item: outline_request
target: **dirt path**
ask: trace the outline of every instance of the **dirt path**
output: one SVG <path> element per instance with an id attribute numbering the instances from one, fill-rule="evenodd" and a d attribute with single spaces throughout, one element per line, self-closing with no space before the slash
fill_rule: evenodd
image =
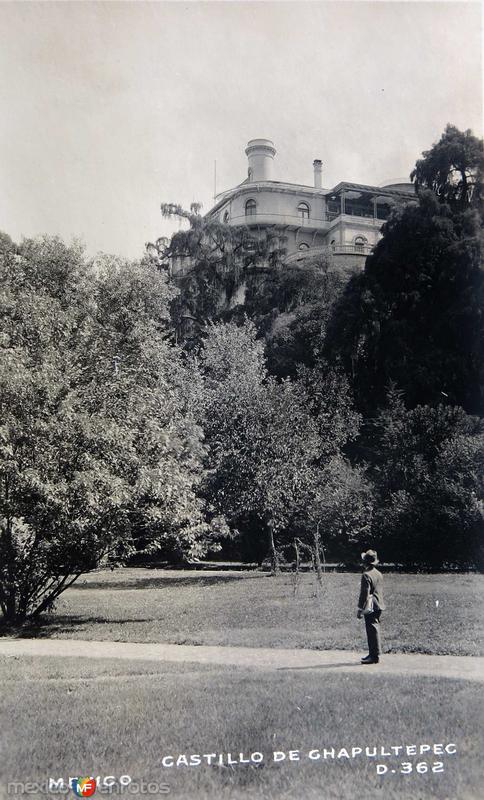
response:
<path id="1" fill-rule="evenodd" d="M 484 657 L 420 655 L 416 654 L 389 654 L 384 656 L 378 665 L 364 666 L 359 663 L 360 654 L 346 651 L 321 651 L 302 649 L 288 649 L 177 645 L 157 643 L 136 643 L 50 639 L 16 639 L 7 637 L 0 639 L 0 657 L 39 656 L 134 659 L 157 661 L 187 662 L 269 670 L 293 670 L 326 669 L 332 671 L 346 671 L 367 673 L 436 676 L 471 680 L 484 682 Z"/>

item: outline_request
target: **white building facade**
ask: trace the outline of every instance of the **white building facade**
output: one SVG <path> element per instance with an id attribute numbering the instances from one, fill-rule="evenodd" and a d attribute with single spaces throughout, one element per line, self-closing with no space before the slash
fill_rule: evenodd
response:
<path id="1" fill-rule="evenodd" d="M 394 205 L 415 201 L 414 185 L 404 181 L 396 181 L 381 187 L 342 182 L 329 190 L 322 187 L 322 161 L 313 161 L 314 186 L 294 184 L 274 180 L 274 162 L 276 150 L 272 141 L 267 139 L 254 139 L 249 142 L 245 151 L 248 158 L 248 177 L 236 187 L 217 195 L 215 204 L 205 217 L 234 226 L 245 225 L 255 232 L 269 229 L 285 243 L 286 263 L 299 262 L 330 249 L 335 257 L 344 257 L 346 261 L 362 268 L 366 258 L 381 236 L 381 228 Z"/>

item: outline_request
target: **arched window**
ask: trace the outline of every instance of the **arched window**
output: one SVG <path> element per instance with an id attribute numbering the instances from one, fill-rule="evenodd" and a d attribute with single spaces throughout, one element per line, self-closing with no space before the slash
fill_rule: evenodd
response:
<path id="1" fill-rule="evenodd" d="M 251 199 L 250 199 L 246 202 L 245 207 L 245 216 L 252 216 L 256 214 L 256 204 L 255 200 Z"/>
<path id="2" fill-rule="evenodd" d="M 299 245 L 298 249 L 301 251 L 305 251 L 309 249 L 309 245 L 307 243 L 301 242 Z"/>
<path id="3" fill-rule="evenodd" d="M 303 202 L 298 205 L 298 212 L 301 219 L 304 220 L 309 219 L 310 213 L 310 209 L 308 204 Z"/>
<path id="4" fill-rule="evenodd" d="M 229 213 L 227 209 L 224 213 L 223 218 L 223 222 L 226 223 L 229 221 Z"/>
<path id="5" fill-rule="evenodd" d="M 367 245 L 367 239 L 363 236 L 357 236 L 354 241 L 355 250 L 361 252 L 364 250 L 365 245 Z"/>

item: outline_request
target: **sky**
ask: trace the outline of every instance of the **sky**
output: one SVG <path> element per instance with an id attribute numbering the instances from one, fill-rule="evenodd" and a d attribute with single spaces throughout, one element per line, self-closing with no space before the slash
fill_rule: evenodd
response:
<path id="1" fill-rule="evenodd" d="M 15 239 L 47 233 L 84 240 L 88 254 L 104 251 L 131 258 L 141 257 L 145 243 L 176 230 L 176 223 L 161 219 L 160 202 L 202 202 L 205 212 L 213 205 L 215 160 L 218 192 L 239 184 L 247 175 L 246 143 L 250 138 L 272 138 L 277 150 L 274 179 L 312 185 L 312 161 L 319 157 L 323 163 L 323 186 L 329 188 L 344 180 L 376 185 L 408 175 L 419 155 L 439 139 L 447 122 L 482 136 L 481 7 L 476 2 L 394 2 L 390 0 L 314 2 L 86 2 L 0 2 L 0 97 L 3 109 L 0 124 L 0 227 Z"/>

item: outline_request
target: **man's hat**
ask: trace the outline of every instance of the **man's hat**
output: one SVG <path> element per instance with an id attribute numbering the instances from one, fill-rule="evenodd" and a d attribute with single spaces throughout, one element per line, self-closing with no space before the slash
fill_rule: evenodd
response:
<path id="1" fill-rule="evenodd" d="M 377 564 L 379 563 L 376 551 L 370 549 L 368 551 L 361 553 L 361 558 L 363 562 L 368 563 Z"/>

